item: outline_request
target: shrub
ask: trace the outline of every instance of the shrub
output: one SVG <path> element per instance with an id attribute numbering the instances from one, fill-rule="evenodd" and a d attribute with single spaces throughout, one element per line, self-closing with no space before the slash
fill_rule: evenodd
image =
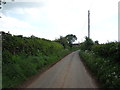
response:
<path id="1" fill-rule="evenodd" d="M 120 56 L 120 42 L 110 42 L 112 43 L 101 44 L 97 45 L 93 45 L 92 47 L 92 51 L 96 54 L 104 58 L 107 58 L 115 61 L 120 62 L 119 60 Z"/>
<path id="2" fill-rule="evenodd" d="M 97 78 L 100 83 L 101 83 L 102 87 L 107 88 L 119 88 L 120 86 L 120 71 L 119 73 L 120 69 L 120 65 L 117 63 L 108 59 L 104 58 L 101 57 L 96 55 L 92 52 L 88 52 L 80 51 L 80 56 L 85 62 L 90 69 Z"/>
<path id="3" fill-rule="evenodd" d="M 2 67 L 3 71 L 2 75 L 3 79 L 2 78 L 3 84 L 2 82 L 3 88 L 17 87 L 16 86 L 22 83 L 30 77 L 35 74 L 39 71 L 48 66 L 54 63 L 60 59 L 62 57 L 70 52 L 70 50 L 65 50 L 62 45 L 56 42 L 51 41 L 49 40 L 38 38 L 34 36 L 28 37 L 24 37 L 20 35 L 18 36 L 13 35 L 6 33 L 2 33 L 3 39 L 2 37 L 3 43 L 3 48 L 2 53 L 3 51 L 2 62 Z"/>
<path id="4" fill-rule="evenodd" d="M 85 41 L 84 42 L 80 44 L 80 49 L 83 50 L 87 50 L 91 51 L 91 49 L 94 44 L 94 42 L 92 41 L 93 40 L 88 37 L 85 37 Z"/>

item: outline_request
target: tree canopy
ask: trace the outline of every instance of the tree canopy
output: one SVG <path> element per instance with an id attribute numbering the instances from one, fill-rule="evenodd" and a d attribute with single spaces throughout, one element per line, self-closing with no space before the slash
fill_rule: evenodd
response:
<path id="1" fill-rule="evenodd" d="M 73 43 L 76 39 L 77 41 L 77 39 L 76 35 L 70 34 L 66 35 L 65 37 L 61 36 L 60 37 L 60 38 L 54 41 L 58 42 L 64 46 L 65 49 L 67 46 L 73 47 L 72 46 Z"/>
<path id="2" fill-rule="evenodd" d="M 74 42 L 76 41 L 74 40 L 78 40 L 77 39 L 76 35 L 70 34 L 69 34 L 64 38 L 66 38 L 68 43 L 71 48 L 73 43 Z"/>

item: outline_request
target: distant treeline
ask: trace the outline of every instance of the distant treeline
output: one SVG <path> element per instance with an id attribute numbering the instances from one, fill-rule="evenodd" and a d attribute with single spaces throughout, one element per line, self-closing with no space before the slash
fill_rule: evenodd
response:
<path id="1" fill-rule="evenodd" d="M 29 77 L 35 74 L 39 71 L 57 61 L 64 56 L 70 52 L 71 51 L 67 48 L 63 48 L 65 47 L 61 44 L 57 42 L 44 39 L 39 38 L 32 35 L 31 37 L 24 37 L 21 35 L 12 35 L 9 33 L 1 32 L 2 36 L 2 67 L 3 71 L 2 72 L 3 88 L 14 87 L 15 87 L 20 84 L 24 82 L 23 81 L 27 80 L 28 78 Z"/>

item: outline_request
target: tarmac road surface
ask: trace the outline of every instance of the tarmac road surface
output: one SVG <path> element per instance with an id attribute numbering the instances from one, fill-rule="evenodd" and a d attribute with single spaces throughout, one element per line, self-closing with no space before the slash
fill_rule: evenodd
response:
<path id="1" fill-rule="evenodd" d="M 81 61 L 80 57 L 79 56 L 79 51 L 75 51 L 68 55 L 53 66 L 49 69 L 43 73 L 33 82 L 29 85 L 28 84 L 27 88 L 98 88 L 98 87 L 94 80 L 85 68 L 85 67 Z"/>

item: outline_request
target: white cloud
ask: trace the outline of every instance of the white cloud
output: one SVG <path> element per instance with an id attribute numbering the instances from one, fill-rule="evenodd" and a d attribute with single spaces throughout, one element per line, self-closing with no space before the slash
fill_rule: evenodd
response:
<path id="1" fill-rule="evenodd" d="M 77 38 L 78 36 L 78 41 L 79 41 L 83 40 L 86 35 L 87 37 L 87 12 L 89 8 L 91 12 L 91 38 L 94 40 L 98 40 L 101 42 L 106 42 L 107 40 L 114 41 L 112 40 L 117 40 L 117 15 L 118 11 L 117 8 L 118 0 L 114 1 L 116 0 L 44 0 L 46 1 L 41 1 L 43 5 L 44 6 L 38 7 L 38 3 L 35 8 L 35 4 L 31 8 L 30 5 L 32 4 L 26 6 L 22 5 L 24 7 L 20 7 L 21 3 L 20 5 L 17 1 L 17 5 L 13 8 L 15 9 L 12 8 L 7 11 L 8 12 L 7 17 L 4 17 L 4 21 L 0 21 L 1 24 L 5 23 L 4 29 L 8 30 L 8 29 L 14 33 L 16 32 L 16 34 L 22 34 L 26 35 L 29 34 L 33 34 L 37 36 L 42 37 L 49 39 L 54 39 L 60 35 L 62 35 L 64 36 L 71 33 L 76 34 Z M 21 19 L 20 16 L 22 15 L 25 17 Z M 7 5 L 10 6 L 10 5 L 11 4 Z M 0 27 L 4 27 L 2 26 L 0 26 Z"/>
<path id="2" fill-rule="evenodd" d="M 39 28 L 34 27 L 26 22 L 18 20 L 18 19 L 10 17 L 7 17 L 3 15 L 2 16 L 0 23 L 0 27 L 1 31 L 5 31 L 6 32 L 10 31 L 12 34 L 18 34 L 16 35 L 21 34 L 28 36 L 33 35 L 31 34 L 35 34 L 36 33 L 32 30 L 36 30 Z"/>

